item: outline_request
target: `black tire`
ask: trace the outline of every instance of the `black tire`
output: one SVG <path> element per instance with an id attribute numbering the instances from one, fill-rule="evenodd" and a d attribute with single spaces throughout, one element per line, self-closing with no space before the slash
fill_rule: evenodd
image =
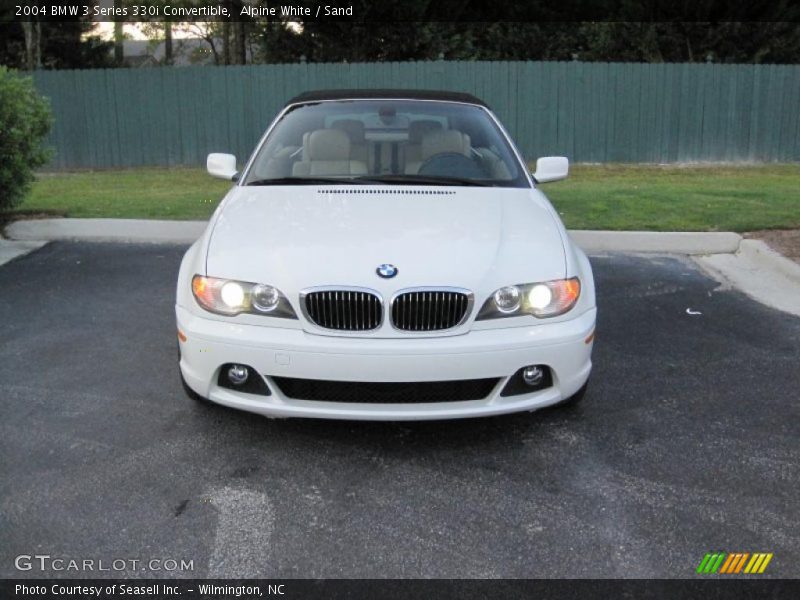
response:
<path id="1" fill-rule="evenodd" d="M 588 380 L 576 393 L 564 400 L 558 403 L 554 406 L 561 408 L 573 407 L 579 404 L 585 395 L 588 387 Z"/>

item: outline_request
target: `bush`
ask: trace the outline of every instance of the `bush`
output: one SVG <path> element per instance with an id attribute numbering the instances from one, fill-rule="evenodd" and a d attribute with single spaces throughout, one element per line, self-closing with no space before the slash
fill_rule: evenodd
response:
<path id="1" fill-rule="evenodd" d="M 51 111 L 47 99 L 38 94 L 30 77 L 22 77 L 0 65 L 0 212 L 9 210 L 22 201 L 34 177 L 34 170 L 47 162 L 50 155 L 49 149 L 43 147 L 42 143 L 50 128 L 52 121 Z"/>

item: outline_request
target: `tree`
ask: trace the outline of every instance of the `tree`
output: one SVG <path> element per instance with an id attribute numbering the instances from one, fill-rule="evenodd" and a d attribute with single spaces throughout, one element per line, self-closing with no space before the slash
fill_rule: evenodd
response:
<path id="1" fill-rule="evenodd" d="M 32 71 L 41 67 L 41 24 L 39 21 L 32 20 L 22 22 L 25 40 L 25 65 L 28 71 Z"/>
<path id="2" fill-rule="evenodd" d="M 311 20 L 307 22 L 282 20 L 270 22 L 259 20 L 255 27 L 260 48 L 259 59 L 268 62 L 296 62 L 303 57 L 310 62 L 336 62 L 456 59 L 461 60 L 566 60 L 666 62 L 745 62 L 800 63 L 800 8 L 790 10 L 786 0 L 751 7 L 739 14 L 732 5 L 714 0 L 652 4 L 631 0 L 588 0 L 580 5 L 582 14 L 608 20 L 593 22 L 574 22 L 575 3 L 556 4 L 542 0 L 530 0 L 503 5 L 504 22 L 496 22 L 497 12 L 488 4 L 479 5 L 468 0 L 406 0 L 402 3 L 387 3 L 370 0 L 351 0 L 354 10 L 364 21 Z M 682 14 L 688 14 L 691 22 L 681 22 Z M 313 5 L 301 0 L 297 4 Z"/>
<path id="3" fill-rule="evenodd" d="M 124 60 L 124 41 L 123 28 L 124 22 L 117 16 L 119 11 L 123 10 L 123 0 L 114 0 L 114 7 L 115 11 L 114 22 L 114 61 L 116 66 L 119 67 L 123 66 Z"/>
<path id="4" fill-rule="evenodd" d="M 9 210 L 21 201 L 34 178 L 34 170 L 47 162 L 50 152 L 41 145 L 49 130 L 52 120 L 48 102 L 36 92 L 31 77 L 22 77 L 4 67 L 0 67 L 0 154 L 3 158 L 0 162 L 0 211 Z"/>
<path id="5" fill-rule="evenodd" d="M 0 64 L 11 68 L 32 70 L 37 68 L 54 69 L 94 68 L 111 66 L 109 55 L 110 44 L 101 40 L 99 36 L 92 35 L 95 25 L 89 17 L 66 22 L 61 22 L 43 18 L 20 22 L 14 20 L 12 8 L 3 2 L 0 6 Z"/>
<path id="6" fill-rule="evenodd" d="M 604 22 L 583 25 L 581 33 L 584 49 L 579 55 L 582 60 L 658 62 L 713 62 L 736 63 L 797 63 L 800 59 L 800 24 L 784 22 L 753 23 L 749 22 L 704 23 L 700 22 L 649 23 L 637 22 Z"/>

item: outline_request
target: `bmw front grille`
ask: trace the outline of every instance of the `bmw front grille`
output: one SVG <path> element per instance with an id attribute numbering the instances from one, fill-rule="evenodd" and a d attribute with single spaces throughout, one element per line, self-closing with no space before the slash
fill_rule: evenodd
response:
<path id="1" fill-rule="evenodd" d="M 465 323 L 473 303 L 473 296 L 470 291 L 458 288 L 412 288 L 399 291 L 391 300 L 390 316 L 393 329 L 406 332 L 431 332 L 451 329 Z M 341 331 L 366 332 L 379 329 L 383 321 L 383 301 L 378 292 L 363 288 L 318 288 L 301 293 L 301 304 L 306 317 L 317 326 L 326 329 Z"/>
<path id="2" fill-rule="evenodd" d="M 398 330 L 423 332 L 444 330 L 453 328 L 464 322 L 468 315 L 472 304 L 472 295 L 468 290 L 452 289 L 436 289 L 418 288 L 399 292 L 393 299 L 391 313 L 393 326 Z"/>
<path id="3" fill-rule="evenodd" d="M 381 325 L 383 316 L 383 308 L 381 300 L 377 293 L 373 291 L 359 288 L 349 289 L 328 289 L 311 291 L 303 294 L 300 300 L 307 318 L 318 326 L 327 329 L 346 331 L 368 331 L 376 329 Z"/>

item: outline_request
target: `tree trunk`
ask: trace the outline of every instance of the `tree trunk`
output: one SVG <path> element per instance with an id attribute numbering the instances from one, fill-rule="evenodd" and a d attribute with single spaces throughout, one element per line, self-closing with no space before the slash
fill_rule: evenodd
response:
<path id="1" fill-rule="evenodd" d="M 240 20 L 235 23 L 235 47 L 236 57 L 234 62 L 241 65 L 245 65 L 247 61 L 246 46 L 246 24 Z"/>
<path id="2" fill-rule="evenodd" d="M 226 20 L 227 21 L 223 21 L 222 27 L 223 59 L 223 64 L 227 65 L 231 64 L 231 59 L 230 26 L 230 22 Z"/>
<path id="3" fill-rule="evenodd" d="M 114 19 L 114 53 L 115 63 L 117 67 L 123 66 L 124 58 L 123 35 L 123 22 L 119 20 L 119 17 L 115 16 Z M 123 0 L 114 0 L 115 14 L 123 8 Z"/>
<path id="4" fill-rule="evenodd" d="M 26 59 L 25 63 L 27 71 L 32 71 L 41 67 L 41 34 L 40 23 L 37 21 L 23 21 L 22 25 L 24 32 Z"/>
<path id="5" fill-rule="evenodd" d="M 165 49 L 164 64 L 169 66 L 173 64 L 173 47 L 172 26 L 170 22 L 166 22 L 164 25 L 165 43 Z"/>

